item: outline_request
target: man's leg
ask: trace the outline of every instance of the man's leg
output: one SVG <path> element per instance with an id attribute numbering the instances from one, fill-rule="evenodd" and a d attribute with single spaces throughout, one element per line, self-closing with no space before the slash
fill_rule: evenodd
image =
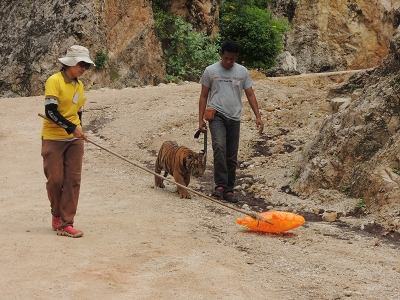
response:
<path id="1" fill-rule="evenodd" d="M 239 144 L 240 126 L 240 121 L 228 120 L 227 132 L 226 141 L 226 159 L 227 173 L 228 177 L 226 189 L 227 192 L 233 192 L 234 187 L 236 178 L 236 171 L 238 163 L 237 160 Z"/>
<path id="2" fill-rule="evenodd" d="M 212 142 L 214 161 L 214 179 L 215 187 L 222 187 L 225 189 L 227 188 L 228 180 L 228 172 L 226 162 L 226 153 L 227 149 L 226 140 L 226 127 L 224 118 L 217 112 L 213 121 L 209 122 L 209 126 L 212 137 Z"/>

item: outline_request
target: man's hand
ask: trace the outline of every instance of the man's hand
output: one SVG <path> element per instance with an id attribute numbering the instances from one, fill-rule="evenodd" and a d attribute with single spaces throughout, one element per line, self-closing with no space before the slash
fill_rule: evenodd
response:
<path id="1" fill-rule="evenodd" d="M 264 128 L 264 124 L 261 118 L 257 118 L 259 119 L 256 119 L 256 125 L 258 130 L 260 134 L 263 133 Z"/>
<path id="2" fill-rule="evenodd" d="M 203 120 L 199 120 L 199 128 L 198 128 L 201 132 L 205 132 L 203 131 L 207 130 L 207 126 L 205 121 Z"/>

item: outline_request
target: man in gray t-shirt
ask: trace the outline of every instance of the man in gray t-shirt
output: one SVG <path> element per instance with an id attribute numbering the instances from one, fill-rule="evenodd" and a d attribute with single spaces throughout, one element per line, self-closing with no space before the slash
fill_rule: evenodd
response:
<path id="1" fill-rule="evenodd" d="M 214 180 L 215 186 L 211 196 L 231 202 L 237 202 L 238 200 L 233 193 L 236 176 L 237 158 L 239 142 L 240 124 L 240 120 L 242 109 L 242 91 L 244 90 L 249 103 L 256 117 L 256 125 L 260 133 L 263 133 L 264 125 L 260 115 L 256 98 L 252 87 L 254 84 L 245 67 L 235 63 L 238 55 L 238 45 L 232 41 L 228 41 L 222 45 L 220 53 L 221 61 L 207 67 L 204 72 L 200 80 L 202 85 L 199 102 L 199 130 L 204 131 L 207 127 L 203 117 L 206 107 L 214 108 L 216 112 L 213 120 L 209 122 L 210 131 L 212 136 L 212 144 L 214 156 Z"/>

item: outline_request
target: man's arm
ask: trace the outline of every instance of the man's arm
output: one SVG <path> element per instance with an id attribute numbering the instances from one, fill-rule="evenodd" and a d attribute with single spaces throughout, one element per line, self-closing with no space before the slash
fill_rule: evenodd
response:
<path id="1" fill-rule="evenodd" d="M 264 124 L 261 118 L 256 97 L 254 91 L 252 87 L 249 88 L 244 90 L 249 103 L 255 115 L 256 119 L 256 124 L 257 128 L 259 131 L 259 133 L 262 133 L 264 128 Z"/>
<path id="2" fill-rule="evenodd" d="M 208 98 L 209 90 L 211 90 L 207 87 L 203 85 L 202 85 L 199 102 L 199 113 L 198 117 L 199 125 L 199 130 L 204 131 L 206 128 L 207 130 L 206 124 L 203 117 L 205 110 Z"/>

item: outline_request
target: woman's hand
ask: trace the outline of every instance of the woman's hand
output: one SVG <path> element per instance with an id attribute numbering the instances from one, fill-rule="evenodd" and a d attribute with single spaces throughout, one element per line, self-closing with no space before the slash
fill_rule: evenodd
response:
<path id="1" fill-rule="evenodd" d="M 73 132 L 74 137 L 81 139 L 83 139 L 87 142 L 89 142 L 88 138 L 87 138 L 83 132 L 81 127 L 77 126 L 76 126 L 75 130 Z"/>

